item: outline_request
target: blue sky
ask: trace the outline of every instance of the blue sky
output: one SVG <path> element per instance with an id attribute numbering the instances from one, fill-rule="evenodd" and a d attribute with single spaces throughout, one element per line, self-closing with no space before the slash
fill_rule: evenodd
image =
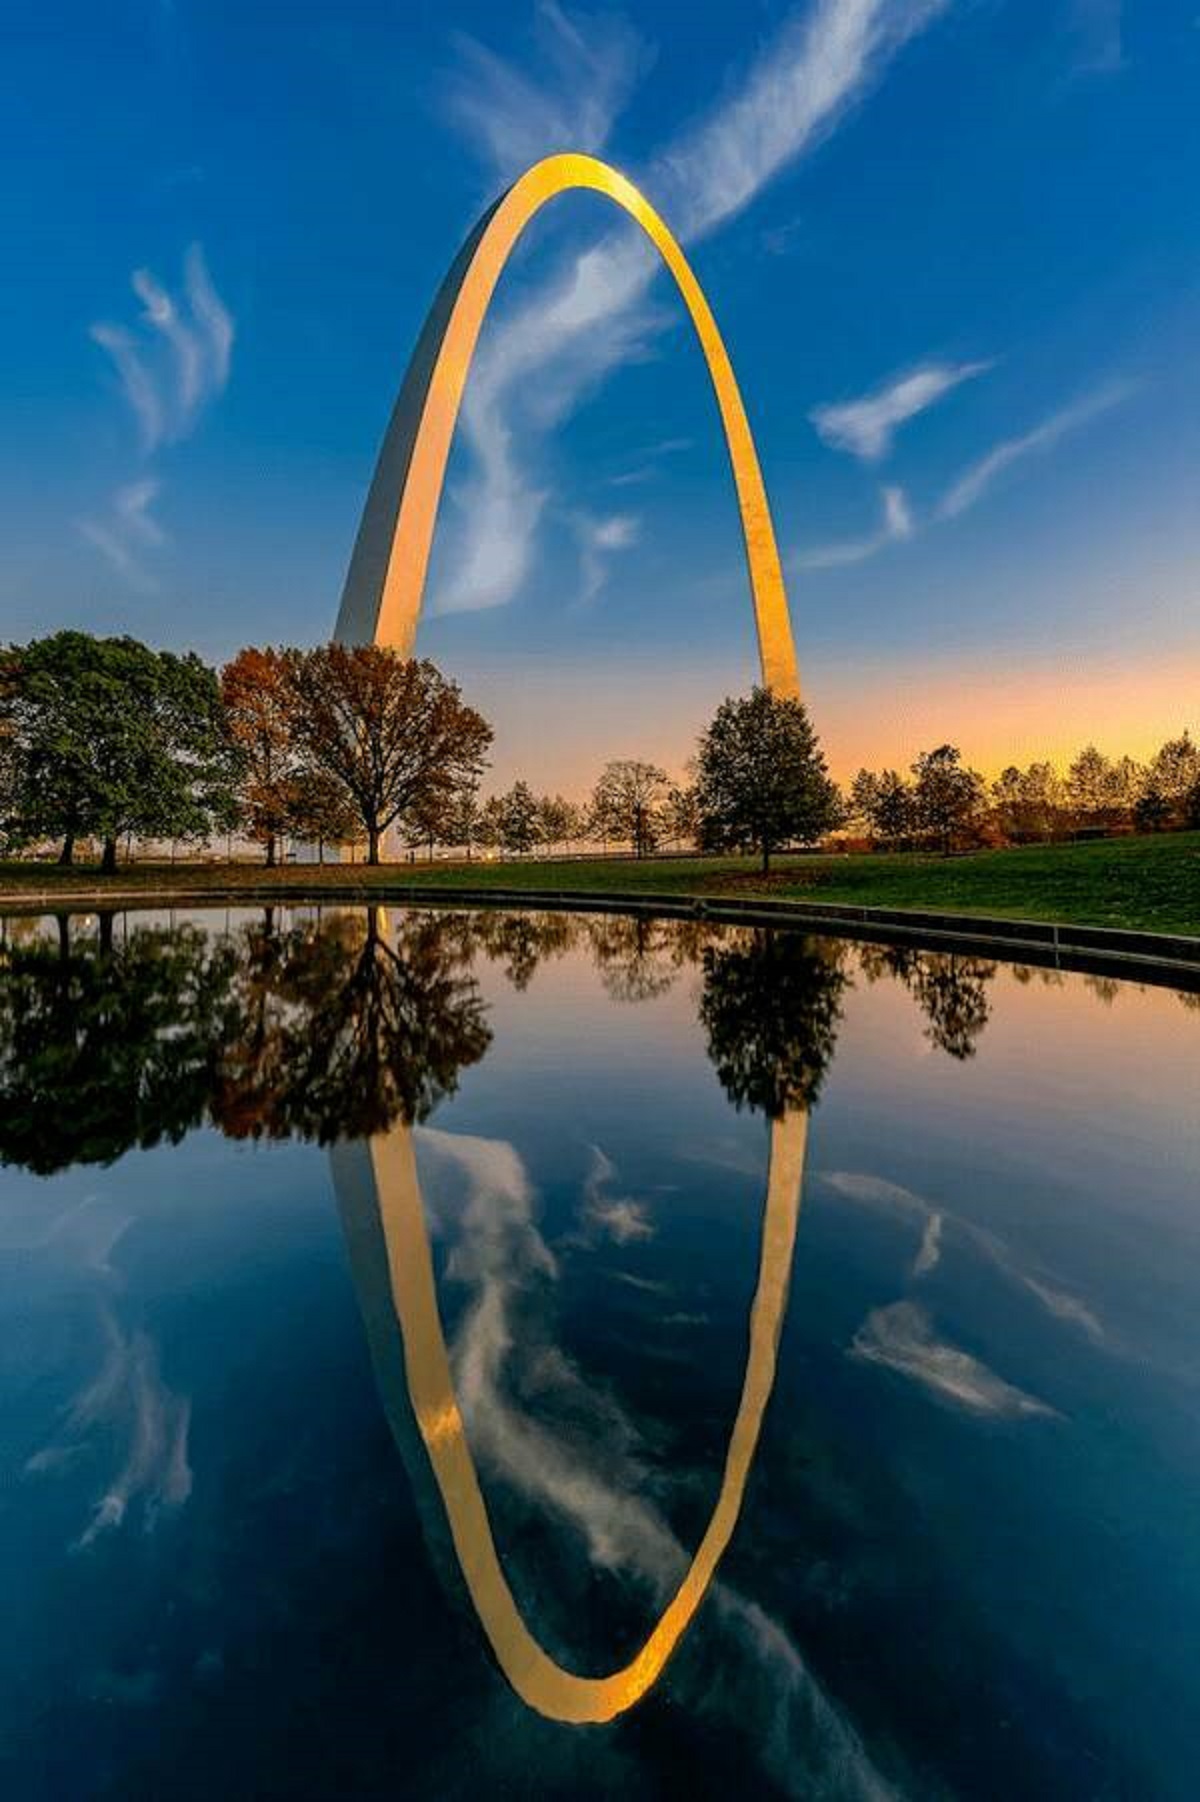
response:
<path id="1" fill-rule="evenodd" d="M 805 692 L 840 774 L 952 736 L 985 769 L 1083 742 L 1139 752 L 1197 718 L 1200 527 L 1200 13 L 1195 0 L 824 0 L 814 3 L 648 3 L 602 12 L 557 5 L 108 3 L 7 7 L 0 199 L 7 252 L 1 295 L 0 632 L 15 639 L 66 622 L 227 656 L 242 642 L 313 642 L 328 634 L 379 438 L 409 351 L 443 271 L 482 207 L 535 156 L 570 147 L 601 153 L 639 181 L 684 241 L 728 342 L 757 437 L 785 562 Z M 608 754 L 651 755 L 677 768 L 714 701 L 754 679 L 754 647 L 736 517 L 706 373 L 677 298 L 597 196 L 566 196 L 533 224 L 483 333 L 451 465 L 420 642 L 497 721 L 496 775 L 581 790 Z M 566 293 L 587 324 L 561 324 Z"/>

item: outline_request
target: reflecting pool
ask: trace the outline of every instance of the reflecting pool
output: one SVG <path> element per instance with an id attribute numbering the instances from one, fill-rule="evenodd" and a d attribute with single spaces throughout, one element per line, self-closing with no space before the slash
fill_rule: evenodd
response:
<path id="1" fill-rule="evenodd" d="M 644 1796 L 1192 1798 L 1200 1765 L 1200 998 L 1191 993 L 923 950 L 677 920 L 492 910 L 262 909 L 0 919 L 0 1791 L 6 1798 Z"/>

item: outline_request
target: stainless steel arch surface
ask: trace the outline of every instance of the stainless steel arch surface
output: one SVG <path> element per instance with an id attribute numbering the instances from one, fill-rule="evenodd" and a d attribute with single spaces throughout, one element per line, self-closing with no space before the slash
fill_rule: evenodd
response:
<path id="1" fill-rule="evenodd" d="M 756 449 L 730 360 L 706 298 L 680 246 L 658 213 L 627 178 L 602 161 L 583 154 L 560 154 L 535 163 L 481 218 L 451 267 L 427 317 L 390 420 L 362 518 L 342 596 L 335 636 L 342 642 L 391 644 L 407 656 L 412 652 L 448 454 L 476 342 L 494 290 L 512 248 L 531 218 L 552 198 L 571 189 L 591 190 L 607 196 L 636 220 L 669 268 L 688 310 L 707 364 L 721 417 L 740 512 L 764 684 L 782 697 L 799 696 L 799 677 L 778 550 Z"/>

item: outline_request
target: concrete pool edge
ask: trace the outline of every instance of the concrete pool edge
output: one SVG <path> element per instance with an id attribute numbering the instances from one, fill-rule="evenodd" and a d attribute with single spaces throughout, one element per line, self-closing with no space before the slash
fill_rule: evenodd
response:
<path id="1" fill-rule="evenodd" d="M 157 889 L 106 887 L 0 893 L 0 914 L 225 906 L 436 905 L 453 909 L 482 907 L 628 914 L 824 932 L 878 942 L 904 942 L 931 949 L 1200 989 L 1200 936 L 957 913 L 777 899 L 734 899 L 665 893 L 446 887 L 406 882 L 367 884 L 351 881 L 339 885 L 287 886 L 242 884 L 201 889 L 184 885 Z"/>

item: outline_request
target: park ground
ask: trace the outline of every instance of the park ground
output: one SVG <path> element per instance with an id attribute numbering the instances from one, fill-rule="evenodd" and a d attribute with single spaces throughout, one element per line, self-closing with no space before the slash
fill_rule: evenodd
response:
<path id="1" fill-rule="evenodd" d="M 765 879 L 750 858 L 544 859 L 393 863 L 379 866 L 293 864 L 271 871 L 253 862 L 132 862 L 106 878 L 84 864 L 66 870 L 48 862 L 0 863 L 0 905 L 44 898 L 51 904 L 72 900 L 95 907 L 110 893 L 115 901 L 166 894 L 279 894 L 343 889 L 396 891 L 409 884 L 455 891 L 499 889 L 554 893 L 638 893 L 733 899 L 763 897 L 985 915 L 1200 935 L 1200 832 L 1125 837 L 1082 844 L 1038 845 L 944 857 L 918 853 L 833 853 L 781 856 Z"/>

